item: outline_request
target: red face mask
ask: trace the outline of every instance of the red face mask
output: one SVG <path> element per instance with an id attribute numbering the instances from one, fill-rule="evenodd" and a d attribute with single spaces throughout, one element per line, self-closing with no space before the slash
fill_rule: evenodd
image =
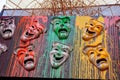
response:
<path id="1" fill-rule="evenodd" d="M 44 26 L 40 24 L 38 24 L 40 23 L 36 21 L 32 21 L 34 22 L 29 25 L 26 25 L 26 28 L 21 37 L 21 40 L 25 42 L 31 40 L 38 38 L 40 34 L 42 34 L 44 31 Z"/>
<path id="2" fill-rule="evenodd" d="M 36 62 L 35 59 L 35 52 L 33 50 L 33 45 L 30 45 L 26 47 L 21 47 L 17 48 L 14 52 L 16 54 L 17 58 L 17 59 L 22 66 L 27 70 L 29 70 L 29 71 L 34 69 L 35 67 Z"/>

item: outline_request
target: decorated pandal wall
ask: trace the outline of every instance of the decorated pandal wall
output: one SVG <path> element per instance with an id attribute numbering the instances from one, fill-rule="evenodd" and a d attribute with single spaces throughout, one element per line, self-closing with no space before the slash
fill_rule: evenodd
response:
<path id="1" fill-rule="evenodd" d="M 15 77 L 30 77 L 51 78 L 65 78 L 86 79 L 109 79 L 116 80 L 120 79 L 120 24 L 120 17 L 118 16 L 84 16 L 1 16 L 0 19 L 0 76 Z"/>

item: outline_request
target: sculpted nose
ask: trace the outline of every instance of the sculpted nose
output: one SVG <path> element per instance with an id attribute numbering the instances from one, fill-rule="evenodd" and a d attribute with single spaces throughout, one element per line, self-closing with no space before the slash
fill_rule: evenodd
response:
<path id="1" fill-rule="evenodd" d="M 97 56 L 100 56 L 102 54 L 98 53 Z"/>
<path id="2" fill-rule="evenodd" d="M 60 27 L 64 27 L 64 24 L 61 24 Z"/>
<path id="3" fill-rule="evenodd" d="M 28 55 L 30 54 L 26 53 L 25 57 L 30 56 Z"/>

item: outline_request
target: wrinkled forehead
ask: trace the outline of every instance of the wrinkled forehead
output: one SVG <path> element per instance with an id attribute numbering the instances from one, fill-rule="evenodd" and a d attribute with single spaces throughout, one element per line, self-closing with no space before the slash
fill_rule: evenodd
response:
<path id="1" fill-rule="evenodd" d="M 70 49 L 69 46 L 63 44 L 57 43 L 53 46 L 59 48 L 63 48 Z"/>
<path id="2" fill-rule="evenodd" d="M 55 17 L 51 20 L 55 22 L 63 20 L 61 21 L 70 21 L 70 18 L 68 17 Z"/>
<path id="3" fill-rule="evenodd" d="M 91 50 L 92 50 L 103 47 L 101 43 L 100 43 L 96 45 L 86 45 L 88 46 L 84 47 L 83 51 L 86 55 L 90 49 Z"/>

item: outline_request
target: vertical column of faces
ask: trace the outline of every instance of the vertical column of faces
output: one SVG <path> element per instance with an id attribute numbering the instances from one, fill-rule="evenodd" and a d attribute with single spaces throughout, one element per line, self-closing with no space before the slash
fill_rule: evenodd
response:
<path id="1" fill-rule="evenodd" d="M 20 42 L 21 44 L 20 45 L 22 46 L 20 46 L 16 49 L 14 53 L 16 54 L 17 58 L 17 59 L 22 66 L 27 70 L 30 71 L 35 69 L 36 60 L 35 57 L 35 53 L 33 49 L 33 45 L 34 47 L 33 43 L 31 46 L 30 41 L 31 41 L 38 38 L 39 36 L 45 32 L 45 27 L 41 24 L 38 22 L 40 21 L 34 20 L 29 24 L 26 24 L 26 26 L 25 30 L 21 36 L 20 38 Z"/>
<path id="2" fill-rule="evenodd" d="M 5 17 L 0 17 L 0 34 L 3 39 L 8 40 L 6 39 L 11 39 L 14 34 L 15 29 L 16 27 L 15 22 L 15 18 L 13 17 L 7 17 L 3 16 Z M 4 44 L 0 43 L 0 54 L 1 54 L 7 51 L 8 49 L 8 47 Z"/>

